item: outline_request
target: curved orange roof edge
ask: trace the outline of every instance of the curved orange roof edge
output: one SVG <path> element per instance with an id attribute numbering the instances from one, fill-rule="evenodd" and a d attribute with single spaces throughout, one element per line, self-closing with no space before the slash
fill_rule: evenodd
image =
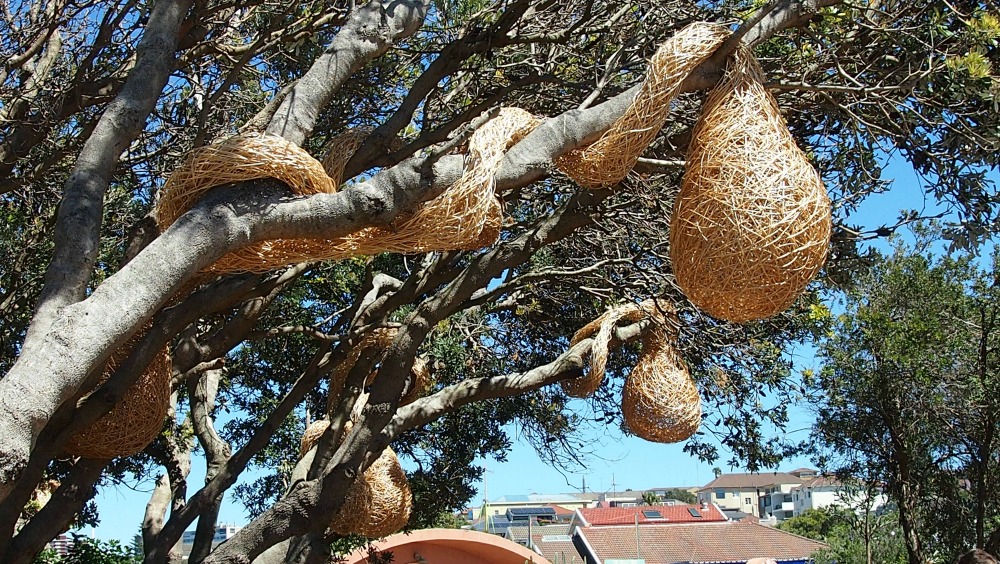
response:
<path id="1" fill-rule="evenodd" d="M 527 562 L 538 564 L 552 564 L 547 559 L 523 546 L 497 535 L 462 529 L 424 529 L 405 533 L 399 533 L 373 544 L 378 550 L 393 552 L 393 564 L 422 564 L 426 562 L 436 564 L 523 564 Z M 345 556 L 347 564 L 367 564 L 368 551 L 364 549 L 358 549 Z"/>

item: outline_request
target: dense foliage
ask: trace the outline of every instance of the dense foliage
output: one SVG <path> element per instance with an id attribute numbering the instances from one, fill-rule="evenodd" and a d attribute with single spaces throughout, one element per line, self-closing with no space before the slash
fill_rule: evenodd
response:
<path id="1" fill-rule="evenodd" d="M 818 413 L 813 435 L 823 463 L 842 475 L 859 477 L 871 484 L 882 484 L 897 508 L 910 562 L 923 562 L 933 554 L 952 558 L 974 546 L 982 548 L 991 532 L 1000 526 L 997 504 L 1000 499 L 1000 442 L 997 437 L 1000 412 L 998 359 L 1000 299 L 998 252 L 978 259 L 970 254 L 932 255 L 930 246 L 936 243 L 935 232 L 922 229 L 913 248 L 897 242 L 891 255 L 883 258 L 846 295 L 845 312 L 835 317 L 820 344 L 821 370 L 807 379 L 818 394 Z"/>

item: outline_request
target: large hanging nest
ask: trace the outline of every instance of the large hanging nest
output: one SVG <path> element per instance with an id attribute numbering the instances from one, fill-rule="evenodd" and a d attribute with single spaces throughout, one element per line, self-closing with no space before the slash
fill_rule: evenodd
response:
<path id="1" fill-rule="evenodd" d="M 68 455 L 87 458 L 108 459 L 135 454 L 144 449 L 161 432 L 169 405 L 171 372 L 172 368 L 169 350 L 165 348 L 155 356 L 140 378 L 126 392 L 118 403 L 106 414 L 72 436 L 64 447 Z M 108 362 L 98 386 L 107 381 L 119 365 L 131 352 L 138 338 L 134 339 L 114 353 Z"/>
<path id="2" fill-rule="evenodd" d="M 582 186 L 590 188 L 613 185 L 624 178 L 661 129 L 669 112 L 671 103 L 687 76 L 713 53 L 731 33 L 725 26 L 697 21 L 685 27 L 664 43 L 654 55 L 648 66 L 647 75 L 632 103 L 626 111 L 596 142 L 566 154 L 557 160 L 557 167 Z"/>
<path id="3" fill-rule="evenodd" d="M 763 86 L 762 70 L 746 46 L 741 44 L 730 60 L 724 78 L 710 94 L 693 134 L 681 190 L 676 199 L 670 230 L 670 255 L 678 284 L 691 301 L 714 317 L 739 322 L 770 317 L 788 308 L 824 263 L 831 231 L 831 204 L 819 176 L 792 138 L 774 99 Z"/>

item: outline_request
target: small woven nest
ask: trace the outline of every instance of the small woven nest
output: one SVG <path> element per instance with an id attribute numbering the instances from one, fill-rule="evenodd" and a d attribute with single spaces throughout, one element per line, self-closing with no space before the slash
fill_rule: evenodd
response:
<path id="1" fill-rule="evenodd" d="M 724 77 L 710 95 L 693 132 L 685 173 L 671 220 L 670 241 L 671 260 L 678 285 L 692 302 L 713 316 L 737 323 L 773 316 L 789 307 L 825 262 L 831 230 L 831 204 L 819 176 L 791 137 L 774 98 L 762 86 L 763 73 L 747 47 L 741 44 L 730 60 Z"/>
<path id="2" fill-rule="evenodd" d="M 630 107 L 594 144 L 570 152 L 557 159 L 556 166 L 583 187 L 594 188 L 616 184 L 624 178 L 661 129 L 670 110 L 670 106 L 685 78 L 714 52 L 731 33 L 725 26 L 697 21 L 685 27 L 667 41 L 657 50 L 649 64 L 647 75 Z"/>
<path id="3" fill-rule="evenodd" d="M 381 538 L 392 534 L 402 529 L 408 521 L 412 510 L 412 494 L 404 472 L 394 451 L 390 448 L 386 448 L 379 457 L 352 486 L 348 492 L 341 510 L 333 518 L 329 527 L 333 532 L 340 534 L 357 534 L 372 538 Z"/>
<path id="4" fill-rule="evenodd" d="M 331 521 L 329 529 L 341 535 L 357 534 L 372 538 L 381 538 L 392 534 L 402 529 L 408 521 L 412 510 L 412 495 L 405 474 L 394 451 L 387 447 L 361 477 L 354 482 L 348 491 L 342 507 Z M 329 426 L 329 421 L 319 420 L 308 428 L 302 439 L 302 454 L 308 452 Z M 352 427 L 349 421 L 345 427 L 345 437 Z"/>
<path id="5" fill-rule="evenodd" d="M 623 389 L 622 410 L 625 424 L 632 433 L 646 440 L 662 443 L 673 443 L 685 440 L 695 433 L 700 426 L 702 413 L 699 391 L 674 344 L 675 335 L 658 325 L 644 335 L 642 355 L 627 379 Z"/>
<path id="6" fill-rule="evenodd" d="M 129 388 L 119 402 L 106 414 L 71 437 L 64 448 L 67 454 L 86 458 L 107 459 L 135 454 L 144 449 L 161 432 L 169 405 L 171 372 L 172 368 L 169 350 L 165 348 L 155 356 L 138 381 Z M 104 383 L 134 347 L 135 339 L 114 354 L 108 362 L 98 386 Z"/>

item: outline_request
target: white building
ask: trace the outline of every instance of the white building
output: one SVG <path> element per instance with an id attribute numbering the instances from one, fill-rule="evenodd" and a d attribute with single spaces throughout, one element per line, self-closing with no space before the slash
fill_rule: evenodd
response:
<path id="1" fill-rule="evenodd" d="M 819 476 L 791 490 L 794 507 L 794 515 L 800 515 L 810 509 L 820 509 L 833 506 L 851 509 L 860 514 L 866 512 L 875 512 L 887 503 L 887 496 L 883 493 L 879 492 L 869 498 L 866 492 L 845 485 L 832 477 Z"/>
<path id="2" fill-rule="evenodd" d="M 216 527 L 212 541 L 213 548 L 232 537 L 243 527 L 223 524 Z M 195 540 L 196 531 L 185 531 L 182 536 L 180 547 L 182 556 L 186 561 L 193 548 L 193 544 Z"/>

